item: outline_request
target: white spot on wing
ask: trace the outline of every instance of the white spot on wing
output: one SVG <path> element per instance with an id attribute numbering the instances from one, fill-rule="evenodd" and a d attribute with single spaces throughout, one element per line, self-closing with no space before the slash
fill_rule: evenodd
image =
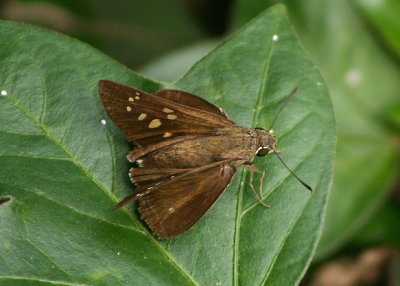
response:
<path id="1" fill-rule="evenodd" d="M 168 114 L 167 117 L 168 119 L 173 120 L 177 118 L 177 116 L 172 114 Z"/>
<path id="2" fill-rule="evenodd" d="M 138 118 L 139 121 L 144 120 L 147 116 L 147 114 L 143 113 L 141 113 Z"/>
<path id="3" fill-rule="evenodd" d="M 131 97 L 130 96 L 128 100 L 131 102 L 134 102 L 134 99 Z"/>
<path id="4" fill-rule="evenodd" d="M 153 119 L 148 126 L 150 128 L 159 128 L 157 127 L 161 126 L 162 123 L 161 122 L 159 119 Z"/>
<path id="5" fill-rule="evenodd" d="M 132 109 L 130 106 L 127 106 L 126 108 L 129 113 Z"/>
<path id="6" fill-rule="evenodd" d="M 175 111 L 168 108 L 163 108 L 163 112 L 168 113 L 172 113 Z"/>
<path id="7" fill-rule="evenodd" d="M 135 96 L 135 99 L 138 100 L 141 98 L 139 96 Z"/>
<path id="8" fill-rule="evenodd" d="M 164 133 L 163 137 L 166 138 L 172 136 L 172 133 L 168 132 L 167 132 L 165 133 Z"/>

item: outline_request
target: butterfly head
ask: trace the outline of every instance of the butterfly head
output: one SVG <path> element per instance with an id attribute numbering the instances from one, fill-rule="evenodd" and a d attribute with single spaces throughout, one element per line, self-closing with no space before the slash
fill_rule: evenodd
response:
<path id="1" fill-rule="evenodd" d="M 258 156 L 264 156 L 270 153 L 275 152 L 276 148 L 276 138 L 273 134 L 273 130 L 272 129 L 267 131 L 261 128 L 255 128 L 257 135 L 258 140 L 257 144 L 258 148 L 256 152 L 257 157 Z"/>

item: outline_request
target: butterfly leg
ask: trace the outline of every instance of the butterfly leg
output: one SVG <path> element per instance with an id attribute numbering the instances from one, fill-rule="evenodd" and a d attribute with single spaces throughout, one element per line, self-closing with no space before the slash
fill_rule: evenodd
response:
<path id="1" fill-rule="evenodd" d="M 263 202 L 262 187 L 262 183 L 265 176 L 265 170 L 258 168 L 253 164 L 251 163 L 245 163 L 244 166 L 248 168 L 250 171 L 250 179 L 249 184 L 258 201 L 265 207 L 269 208 L 270 206 L 266 204 Z M 259 189 L 260 197 L 257 193 L 252 183 L 255 170 L 256 171 L 261 173 L 260 184 L 260 191 Z"/>

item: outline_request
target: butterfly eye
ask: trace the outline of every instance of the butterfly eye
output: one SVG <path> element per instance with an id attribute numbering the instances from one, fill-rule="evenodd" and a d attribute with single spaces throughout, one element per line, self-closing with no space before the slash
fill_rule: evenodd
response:
<path id="1" fill-rule="evenodd" d="M 269 153 L 269 149 L 267 148 L 260 148 L 256 155 L 259 156 L 264 156 L 268 154 Z"/>

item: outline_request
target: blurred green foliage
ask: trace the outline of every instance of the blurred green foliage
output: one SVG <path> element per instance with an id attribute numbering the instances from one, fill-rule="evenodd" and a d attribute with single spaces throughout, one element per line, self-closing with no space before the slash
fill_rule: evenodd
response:
<path id="1" fill-rule="evenodd" d="M 87 42 L 108 54 L 113 58 L 132 68 L 145 62 L 164 52 L 172 50 L 205 37 L 205 33 L 200 29 L 191 15 L 185 2 L 180 0 L 169 0 L 166 6 L 164 1 L 157 0 L 135 1 L 119 0 L 115 1 L 103 0 L 90 0 L 86 1 L 78 0 L 73 1 L 61 0 L 36 1 L 32 0 L 8 0 L 0 2 L 0 18 L 22 22 L 31 23 L 64 33 Z"/>

